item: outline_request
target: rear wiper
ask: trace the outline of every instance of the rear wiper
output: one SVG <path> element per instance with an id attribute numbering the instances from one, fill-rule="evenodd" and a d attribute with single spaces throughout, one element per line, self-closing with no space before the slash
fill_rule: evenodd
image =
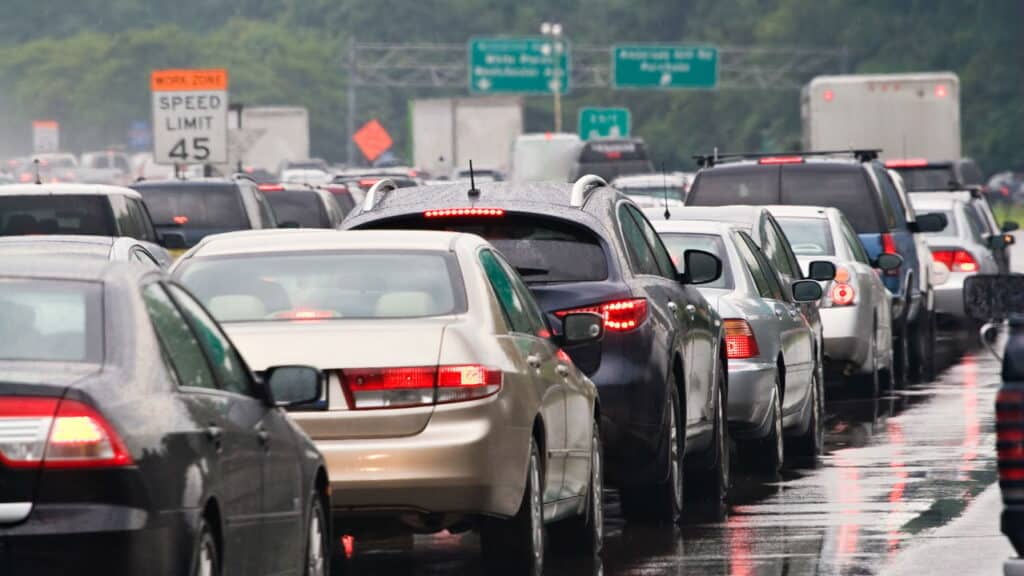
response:
<path id="1" fill-rule="evenodd" d="M 529 267 L 516 267 L 516 270 L 520 275 L 525 277 L 530 276 L 536 276 L 545 275 L 549 274 L 550 270 L 545 268 Z"/>

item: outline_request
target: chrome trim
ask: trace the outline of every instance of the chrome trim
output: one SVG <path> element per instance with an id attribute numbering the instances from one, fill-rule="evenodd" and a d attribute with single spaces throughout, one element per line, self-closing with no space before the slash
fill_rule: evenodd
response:
<path id="1" fill-rule="evenodd" d="M 0 523 L 10 523 L 22 521 L 29 516 L 32 506 L 32 502 L 14 502 L 10 503 L 0 503 Z"/>

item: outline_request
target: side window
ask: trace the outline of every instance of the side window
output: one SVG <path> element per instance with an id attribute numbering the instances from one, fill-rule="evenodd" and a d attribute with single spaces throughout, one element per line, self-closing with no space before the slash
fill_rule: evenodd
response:
<path id="1" fill-rule="evenodd" d="M 642 231 L 650 249 L 654 256 L 660 270 L 660 274 L 670 279 L 675 279 L 676 275 L 676 268 L 668 252 L 660 238 L 649 222 L 639 211 L 632 207 L 628 207 L 628 210 Z"/>
<path id="2" fill-rule="evenodd" d="M 777 270 L 769 259 L 760 251 L 756 249 L 756 246 L 748 236 L 746 239 L 753 252 L 755 258 L 759 264 L 764 276 L 768 283 L 769 292 L 774 300 L 787 301 L 786 293 L 782 286 L 782 281 Z"/>
<path id="3" fill-rule="evenodd" d="M 987 233 L 983 222 L 978 215 L 976 210 L 971 206 L 964 206 L 963 212 L 972 231 L 972 234 L 976 240 L 982 240 Z"/>
<path id="4" fill-rule="evenodd" d="M 259 215 L 263 228 L 276 228 L 277 224 L 275 216 L 269 203 L 266 199 L 262 192 L 254 188 L 250 188 L 251 192 L 250 192 L 254 197 L 259 209 Z"/>
<path id="5" fill-rule="evenodd" d="M 871 163 L 869 170 L 874 177 L 873 179 L 880 189 L 881 201 L 886 220 L 887 227 L 890 229 L 906 229 L 906 216 L 903 212 L 902 205 L 895 187 L 887 171 Z"/>
<path id="6" fill-rule="evenodd" d="M 213 389 L 217 388 L 217 384 L 203 352 L 196 338 L 184 318 L 166 292 L 159 284 L 154 283 L 143 288 L 142 295 L 150 320 L 181 386 Z"/>
<path id="7" fill-rule="evenodd" d="M 156 242 L 157 238 L 148 213 L 140 200 L 132 198 L 127 198 L 127 204 L 128 212 L 140 233 L 136 238 L 151 242 Z"/>
<path id="8" fill-rule="evenodd" d="M 790 275 L 795 281 L 804 277 L 798 261 L 793 251 L 788 239 L 778 223 L 773 220 L 771 226 L 777 237 L 782 259 L 786 262 L 785 268 Z"/>
<path id="9" fill-rule="evenodd" d="M 757 288 L 759 295 L 763 298 L 773 298 L 768 281 L 762 269 L 759 261 L 755 258 L 753 250 L 757 249 L 747 235 L 737 231 L 736 235 L 738 240 L 735 244 L 738 251 Z"/>
<path id="10" fill-rule="evenodd" d="M 213 319 L 209 317 L 197 302 L 180 288 L 172 285 L 169 289 L 195 333 L 199 336 L 199 340 L 216 375 L 221 389 L 244 395 L 252 395 L 250 375 L 244 363 L 230 342 Z"/>
<path id="11" fill-rule="evenodd" d="M 479 259 L 483 270 L 499 302 L 511 331 L 526 334 L 533 334 L 532 325 L 528 316 L 526 307 L 516 291 L 512 281 L 502 264 L 493 252 L 489 250 L 480 251 Z"/>
<path id="12" fill-rule="evenodd" d="M 623 241 L 626 247 L 633 272 L 637 274 L 654 275 L 662 275 L 654 255 L 651 251 L 643 231 L 628 211 L 628 206 L 624 204 L 619 207 L 618 214 L 623 237 Z"/>
<path id="13" fill-rule="evenodd" d="M 783 238 L 771 224 L 769 220 L 766 219 L 762 221 L 762 233 L 764 240 L 762 248 L 763 255 L 773 264 L 776 271 L 788 275 L 793 278 L 800 278 L 800 273 L 793 274 L 782 241 Z"/>
<path id="14" fill-rule="evenodd" d="M 109 196 L 109 202 L 114 213 L 119 235 L 134 238 L 139 238 L 142 232 L 130 214 L 125 198 L 120 195 L 114 194 Z"/>
<path id="15" fill-rule="evenodd" d="M 549 336 L 548 326 L 543 313 L 537 304 L 532 294 L 529 289 L 507 261 L 498 254 L 494 254 L 504 267 L 506 274 L 510 280 L 515 291 L 524 308 L 524 314 L 530 326 L 530 333 L 540 337 L 545 337 Z"/>
<path id="16" fill-rule="evenodd" d="M 855 260 L 865 264 L 870 264 L 871 262 L 858 236 L 844 216 L 840 214 L 838 222 L 841 233 L 843 237 L 849 246 Z"/>

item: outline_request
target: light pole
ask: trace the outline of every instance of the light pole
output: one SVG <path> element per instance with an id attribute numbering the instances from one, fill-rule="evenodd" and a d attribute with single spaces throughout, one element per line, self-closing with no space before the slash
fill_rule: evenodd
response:
<path id="1" fill-rule="evenodd" d="M 563 29 L 561 23 L 543 22 L 541 26 L 541 33 L 544 37 L 552 39 L 550 43 L 545 44 L 544 53 L 551 56 L 553 63 L 551 87 L 553 96 L 554 133 L 560 133 L 562 129 L 561 94 L 562 86 L 561 69 L 560 65 L 564 47 L 562 36 Z"/>

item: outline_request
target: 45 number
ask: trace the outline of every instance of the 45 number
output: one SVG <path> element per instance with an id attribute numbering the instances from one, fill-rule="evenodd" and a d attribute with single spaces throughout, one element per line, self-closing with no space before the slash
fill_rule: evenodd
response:
<path id="1" fill-rule="evenodd" d="M 183 138 L 177 141 L 168 154 L 172 158 L 176 158 L 182 162 L 195 161 L 204 161 L 210 157 L 209 141 L 209 137 L 195 137 L 190 140 L 187 138 Z"/>

